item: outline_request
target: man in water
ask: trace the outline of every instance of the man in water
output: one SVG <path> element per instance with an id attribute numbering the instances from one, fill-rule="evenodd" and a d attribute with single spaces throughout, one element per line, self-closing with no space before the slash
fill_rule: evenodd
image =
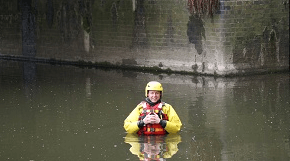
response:
<path id="1" fill-rule="evenodd" d="M 125 130 L 129 133 L 136 133 L 140 135 L 163 135 L 169 133 L 176 133 L 180 131 L 182 124 L 177 114 L 171 105 L 167 103 L 161 101 L 163 93 L 163 88 L 160 83 L 155 81 L 151 81 L 146 85 L 145 92 L 145 100 L 138 104 L 135 109 L 131 112 L 124 122 L 124 126 Z"/>

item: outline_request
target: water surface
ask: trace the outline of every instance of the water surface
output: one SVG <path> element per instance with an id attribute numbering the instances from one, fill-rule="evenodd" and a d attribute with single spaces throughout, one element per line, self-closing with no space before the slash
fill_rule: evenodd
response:
<path id="1" fill-rule="evenodd" d="M 180 75 L 153 74 L 119 70 L 85 69 L 69 66 L 38 64 L 30 62 L 17 62 L 0 60 L 0 160 L 137 160 L 149 158 L 164 158 L 168 160 L 215 160 L 219 161 L 230 160 L 290 160 L 290 155 L 289 138 L 290 140 L 289 74 L 280 74 L 264 75 L 230 78 L 223 78 L 188 76 Z M 123 128 L 123 121 L 138 103 L 144 99 L 144 93 L 145 85 L 152 80 L 156 80 L 162 83 L 164 87 L 163 101 L 170 103 L 175 109 L 179 115 L 183 124 L 182 130 L 179 134 L 156 137 L 141 137 L 127 134 Z"/>

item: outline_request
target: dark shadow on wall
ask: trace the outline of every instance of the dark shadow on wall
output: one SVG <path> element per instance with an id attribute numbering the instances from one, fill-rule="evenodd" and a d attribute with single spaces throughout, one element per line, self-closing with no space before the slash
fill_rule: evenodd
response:
<path id="1" fill-rule="evenodd" d="M 54 10 L 53 4 L 53 0 L 47 0 L 46 5 L 46 21 L 49 28 L 51 28 L 53 24 Z"/>
<path id="2" fill-rule="evenodd" d="M 111 12 L 112 20 L 114 28 L 117 28 L 118 16 L 118 11 L 116 3 L 114 2 L 111 7 Z"/>
<path id="3" fill-rule="evenodd" d="M 36 14 L 35 16 L 36 11 L 36 7 L 32 7 L 32 0 L 21 0 L 23 1 L 19 1 L 20 3 L 22 15 L 22 55 L 26 56 L 33 57 L 36 55 L 36 37 L 35 33 L 36 25 Z"/>
<path id="4" fill-rule="evenodd" d="M 167 46 L 171 46 L 174 42 L 174 32 L 175 32 L 174 30 L 174 26 L 172 20 L 172 14 L 170 13 L 167 19 L 167 30 L 165 35 L 166 41 L 165 39 L 166 43 Z"/>
<path id="5" fill-rule="evenodd" d="M 202 45 L 202 37 L 206 38 L 205 37 L 205 31 L 203 22 L 199 16 L 197 15 L 191 15 L 189 18 L 189 20 L 187 26 L 187 35 L 190 43 L 195 44 L 195 47 L 199 55 L 202 54 L 203 50 Z"/>
<path id="6" fill-rule="evenodd" d="M 146 48 L 148 44 L 148 41 L 146 31 L 146 26 L 145 22 L 146 22 L 145 12 L 144 1 L 146 0 L 137 0 L 136 3 L 135 17 L 134 24 L 133 38 L 133 42 L 132 43 L 133 47 L 137 47 Z"/>
<path id="7" fill-rule="evenodd" d="M 81 29 L 81 25 L 80 16 L 77 14 L 82 12 L 77 8 L 77 6 L 81 5 L 74 2 L 76 1 L 72 1 L 66 0 L 61 2 L 59 7 L 57 11 L 56 12 L 56 20 L 57 26 L 60 32 L 61 32 L 62 38 L 64 42 L 71 42 L 77 39 L 79 36 Z"/>
<path id="8" fill-rule="evenodd" d="M 266 26 L 263 31 L 260 35 L 251 34 L 251 32 L 245 32 L 245 37 L 237 37 L 235 41 L 236 41 L 236 45 L 234 45 L 233 52 L 233 63 L 240 64 L 247 63 L 252 66 L 269 67 L 281 66 L 286 63 L 289 59 L 289 30 L 285 28 L 287 21 L 282 17 L 279 21 L 274 19 L 272 21 L 272 25 Z"/>
<path id="9" fill-rule="evenodd" d="M 91 31 L 92 25 L 92 10 L 93 2 L 88 2 L 90 1 L 85 2 L 83 1 L 79 1 L 79 12 L 81 13 L 82 19 L 82 26 L 84 30 L 88 33 L 92 32 Z"/>

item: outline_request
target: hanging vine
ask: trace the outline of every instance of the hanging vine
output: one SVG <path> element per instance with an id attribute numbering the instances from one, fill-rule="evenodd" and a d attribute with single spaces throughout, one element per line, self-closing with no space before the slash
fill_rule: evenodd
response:
<path id="1" fill-rule="evenodd" d="M 212 17 L 214 13 L 216 13 L 219 9 L 219 0 L 188 0 L 188 4 L 189 10 L 192 15 L 210 15 Z"/>

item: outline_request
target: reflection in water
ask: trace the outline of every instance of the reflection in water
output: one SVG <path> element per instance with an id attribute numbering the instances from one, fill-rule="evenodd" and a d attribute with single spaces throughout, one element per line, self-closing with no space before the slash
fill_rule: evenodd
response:
<path id="1" fill-rule="evenodd" d="M 197 79 L 193 82 L 199 82 L 196 84 L 208 84 L 204 87 L 195 89 L 195 93 L 203 93 L 200 95 L 193 96 L 193 100 L 192 105 L 188 107 L 189 121 L 184 123 L 188 128 L 183 130 L 193 136 L 193 141 L 189 143 L 192 151 L 190 158 L 195 158 L 192 160 L 266 160 L 273 157 L 273 160 L 289 160 L 290 155 L 289 142 L 289 124 L 290 120 L 289 101 L 289 76 L 285 75 L 265 75 L 263 76 L 243 77 L 220 81 L 219 80 L 213 81 Z M 267 153 L 270 149 L 273 153 Z"/>
<path id="2" fill-rule="evenodd" d="M 23 65 L 23 71 L 24 87 L 25 95 L 27 98 L 31 98 L 36 90 L 36 64 L 33 62 L 24 62 Z"/>
<path id="3" fill-rule="evenodd" d="M 127 160 L 136 160 L 138 155 L 141 159 L 160 156 L 160 158 L 173 161 L 178 160 L 218 160 L 222 161 L 235 160 L 290 160 L 290 137 L 289 132 L 290 122 L 289 95 L 289 74 L 262 75 L 232 78 L 221 78 L 162 74 L 157 75 L 127 71 L 92 69 L 85 69 L 68 66 L 53 66 L 28 62 L 0 61 L 0 160 Z M 147 84 L 149 80 L 159 80 L 167 90 L 163 101 L 171 102 L 184 125 L 178 136 L 170 135 L 154 138 L 150 137 L 126 136 L 124 141 L 123 121 L 143 96 L 144 92 L 143 84 Z M 129 153 L 128 148 L 133 154 Z"/>
<path id="4" fill-rule="evenodd" d="M 178 149 L 178 143 L 182 142 L 181 141 L 181 136 L 178 134 L 173 134 L 154 136 L 139 136 L 136 134 L 127 134 L 124 142 L 129 144 L 131 145 L 130 152 L 135 155 L 137 155 L 140 160 L 161 160 L 165 159 L 170 158 L 177 153 Z"/>
<path id="5" fill-rule="evenodd" d="M 86 78 L 86 85 L 85 83 L 86 89 L 86 96 L 89 100 L 91 97 L 91 82 L 90 78 Z"/>

